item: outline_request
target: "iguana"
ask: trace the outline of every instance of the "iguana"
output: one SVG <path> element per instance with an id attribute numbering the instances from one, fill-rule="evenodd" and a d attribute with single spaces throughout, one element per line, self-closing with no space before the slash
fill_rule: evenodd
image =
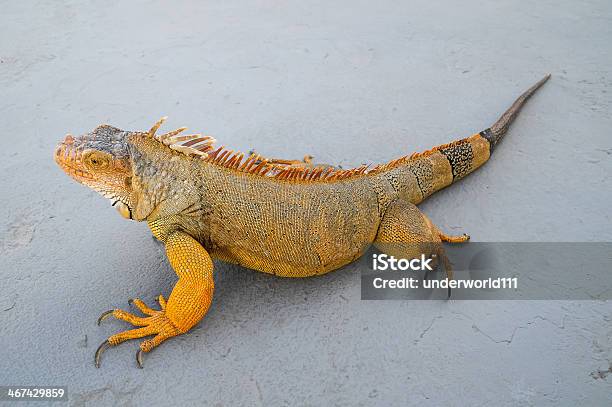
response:
<path id="1" fill-rule="evenodd" d="M 164 119 L 157 121 L 149 131 L 127 131 L 105 124 L 78 138 L 68 134 L 54 151 L 55 162 L 71 177 L 108 198 L 124 218 L 148 222 L 153 235 L 165 245 L 166 256 L 179 278 L 168 299 L 158 296 L 160 310 L 153 309 L 137 298 L 129 301 L 145 315 L 145 318 L 116 308 L 102 314 L 97 323 L 110 316 L 125 321 L 139 328 L 112 335 L 100 345 L 95 355 L 95 365 L 99 368 L 102 351 L 130 339 L 154 336 L 142 342 L 136 355 L 138 366 L 142 368 L 142 356 L 167 339 L 187 332 L 204 317 L 212 301 L 214 288 L 212 258 L 283 277 L 304 277 L 324 274 L 357 260 L 371 245 L 398 258 L 414 258 L 423 253 L 445 259 L 441 242 L 465 242 L 470 236 L 451 236 L 443 233 L 415 206 L 435 192 L 464 177 L 486 162 L 525 102 L 551 75 L 547 75 L 519 97 L 505 113 L 489 128 L 466 138 L 435 147 L 427 151 L 403 156 L 384 164 L 346 169 L 310 164 L 308 155 L 302 166 L 297 160 L 270 160 L 253 153 L 249 156 L 215 145 L 214 137 L 198 134 L 184 135 L 185 127 L 163 134 L 156 134 Z M 447 267 L 447 279 L 453 276 Z"/>

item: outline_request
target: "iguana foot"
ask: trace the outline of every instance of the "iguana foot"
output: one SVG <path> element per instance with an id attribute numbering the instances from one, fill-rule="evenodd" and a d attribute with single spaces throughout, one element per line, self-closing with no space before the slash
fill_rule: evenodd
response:
<path id="1" fill-rule="evenodd" d="M 207 251 L 194 239 L 184 232 L 174 231 L 169 236 L 159 233 L 163 225 L 151 222 L 150 226 L 156 236 L 164 241 L 168 259 L 179 278 L 167 301 L 159 295 L 160 310 L 151 309 L 145 303 L 138 299 L 134 299 L 129 302 L 139 309 L 147 317 L 140 317 L 119 309 L 110 310 L 102 314 L 98 320 L 98 324 L 105 319 L 111 316 L 129 323 L 140 328 L 125 331 L 111 336 L 100 345 L 95 355 L 95 366 L 99 367 L 102 353 L 111 346 L 115 346 L 127 340 L 150 336 L 154 338 L 142 341 L 136 356 L 138 366 L 142 369 L 142 358 L 144 352 L 148 352 L 167 339 L 187 332 L 202 319 L 207 312 L 212 301 L 214 288 L 213 269 L 213 263 Z"/>
<path id="2" fill-rule="evenodd" d="M 95 365 L 99 368 L 102 353 L 111 346 L 115 346 L 127 340 L 132 339 L 141 338 L 147 336 L 155 335 L 152 339 L 148 339 L 142 342 L 136 356 L 137 363 L 140 368 L 143 368 L 142 359 L 143 352 L 148 352 L 167 339 L 182 333 L 180 329 L 175 326 L 166 315 L 166 302 L 163 296 L 160 295 L 158 299 L 161 310 L 155 310 L 147 306 L 144 302 L 137 298 L 128 301 L 148 317 L 140 317 L 128 312 L 118 309 L 110 310 L 103 313 L 98 319 L 98 326 L 104 320 L 111 316 L 129 323 L 140 328 L 124 331 L 111 336 L 99 346 L 95 355 Z"/>
<path id="3" fill-rule="evenodd" d="M 462 243 L 467 242 L 470 238 L 469 234 L 465 234 L 458 236 L 447 235 L 442 232 L 438 230 L 439 236 L 442 242 L 455 243 Z M 443 250 L 440 250 L 439 256 L 446 271 L 448 278 L 452 279 L 453 272 L 452 269 L 452 265 L 450 261 Z M 449 284 L 448 291 L 448 297 L 450 300 L 451 294 L 451 288 Z"/>

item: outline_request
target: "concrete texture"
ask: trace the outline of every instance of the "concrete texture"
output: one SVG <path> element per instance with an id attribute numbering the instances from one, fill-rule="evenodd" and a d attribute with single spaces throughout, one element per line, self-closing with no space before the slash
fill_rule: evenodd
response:
<path id="1" fill-rule="evenodd" d="M 554 77 L 527 107 L 490 162 L 479 172 L 428 200 L 421 208 L 447 232 L 469 232 L 476 241 L 611 241 L 612 75 L 612 7 L 608 1 L 468 2 L 274 2 L 118 2 L 91 3 L 38 1 L 3 2 L 0 23 L 1 212 L 0 217 L 0 385 L 69 385 L 70 405 L 293 405 L 609 405 L 612 401 L 612 306 L 611 302 L 477 301 L 360 301 L 359 276 L 352 267 L 322 277 L 306 280 L 283 280 L 218 263 L 216 298 L 208 316 L 190 334 L 171 340 L 146 357 L 144 371 L 135 368 L 136 341 L 108 351 L 99 370 L 93 368 L 93 354 L 98 344 L 127 325 L 113 320 L 98 328 L 94 321 L 104 309 L 126 306 L 129 297 L 138 296 L 150 302 L 159 293 L 168 294 L 176 278 L 144 225 L 122 220 L 105 199 L 68 179 L 52 162 L 52 147 L 66 132 L 83 133 L 104 122 L 131 129 L 146 129 L 162 115 L 170 115 L 168 128 L 183 125 L 212 134 L 225 143 L 245 151 L 253 147 L 265 155 L 301 158 L 307 152 L 323 162 L 348 165 L 383 161 L 470 134 L 491 124 L 520 92 L 549 71 Z"/>

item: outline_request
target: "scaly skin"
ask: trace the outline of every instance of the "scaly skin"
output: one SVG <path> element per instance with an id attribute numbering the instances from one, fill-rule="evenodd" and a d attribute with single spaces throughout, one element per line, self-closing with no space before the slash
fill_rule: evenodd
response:
<path id="1" fill-rule="evenodd" d="M 143 341 L 137 356 L 138 365 L 142 368 L 142 352 L 148 352 L 166 339 L 186 332 L 202 319 L 211 304 L 214 289 L 212 257 L 260 271 L 284 277 L 304 277 L 323 274 L 341 267 L 357 259 L 373 244 L 382 251 L 402 259 L 437 254 L 452 277 L 440 242 L 461 243 L 469 236 L 446 236 L 415 206 L 435 192 L 462 178 L 485 163 L 526 100 L 548 79 L 548 75 L 518 98 L 491 128 L 466 138 L 372 168 L 345 170 L 293 160 L 267 159 L 254 154 L 244 160 L 243 154 L 213 148 L 214 138 L 197 135 L 180 135 L 184 128 L 157 136 L 163 118 L 148 132 L 124 131 L 105 124 L 80 137 L 67 136 L 55 151 L 55 160 L 67 174 L 110 199 L 125 218 L 147 222 L 154 236 L 165 244 L 168 259 L 179 278 L 167 302 L 160 296 L 161 310 L 153 310 L 136 298 L 131 302 L 148 317 L 139 317 L 121 310 L 111 310 L 101 316 L 100 321 L 110 315 L 139 327 L 109 337 L 96 352 L 96 367 L 103 351 L 126 340 L 154 335 L 152 339 Z"/>

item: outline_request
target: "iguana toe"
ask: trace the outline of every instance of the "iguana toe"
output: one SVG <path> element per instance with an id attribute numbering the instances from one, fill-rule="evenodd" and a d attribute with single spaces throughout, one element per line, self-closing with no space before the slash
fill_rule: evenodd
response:
<path id="1" fill-rule="evenodd" d="M 170 320 L 166 314 L 165 307 L 166 303 L 164 298 L 160 295 L 159 300 L 162 310 L 155 310 L 150 308 L 139 299 L 130 300 L 129 303 L 137 308 L 148 316 L 146 317 L 140 317 L 120 309 L 109 310 L 103 313 L 98 319 L 98 325 L 104 320 L 112 316 L 117 319 L 125 321 L 140 328 L 133 329 L 121 332 L 111 336 L 99 346 L 95 354 L 95 365 L 99 368 L 102 353 L 111 346 L 115 346 L 127 340 L 141 338 L 147 336 L 155 335 L 152 339 L 148 339 L 141 342 L 137 357 L 138 366 L 142 369 L 142 352 L 148 352 L 167 339 L 182 333 Z"/>
<path id="2" fill-rule="evenodd" d="M 166 301 L 164 297 L 160 294 L 158 298 L 157 297 L 157 301 L 160 306 L 162 310 L 165 310 L 166 306 Z"/>

